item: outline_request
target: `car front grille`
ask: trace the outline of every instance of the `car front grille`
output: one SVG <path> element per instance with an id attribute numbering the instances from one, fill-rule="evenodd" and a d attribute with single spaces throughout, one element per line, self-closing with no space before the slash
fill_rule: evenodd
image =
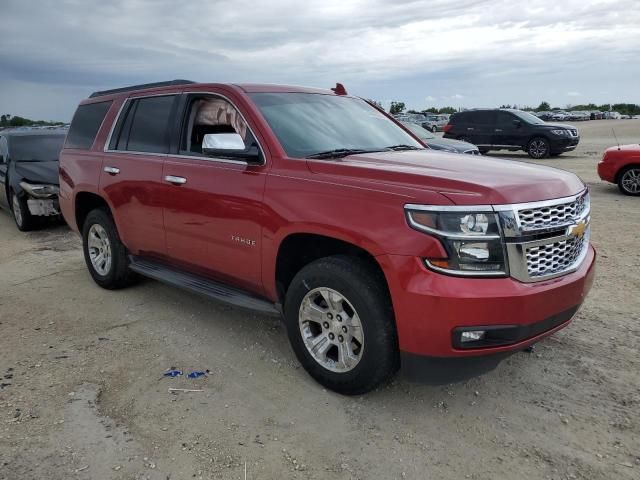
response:
<path id="1" fill-rule="evenodd" d="M 572 237 L 546 244 L 527 248 L 525 252 L 528 274 L 530 278 L 545 277 L 553 274 L 560 273 L 572 268 L 583 252 L 588 244 L 588 231 L 587 234 L 580 237 Z"/>
<path id="2" fill-rule="evenodd" d="M 499 213 L 507 250 L 510 274 L 513 278 L 525 282 L 533 282 L 549 279 L 575 271 L 586 257 L 589 245 L 590 199 L 587 191 L 573 197 L 534 203 L 502 206 L 495 208 Z"/>
<path id="3" fill-rule="evenodd" d="M 574 223 L 575 219 L 580 217 L 587 206 L 587 195 L 585 194 L 570 202 L 566 203 L 543 205 L 531 208 L 525 208 L 518 210 L 518 215 L 521 229 L 525 231 L 532 231 L 565 226 Z"/>

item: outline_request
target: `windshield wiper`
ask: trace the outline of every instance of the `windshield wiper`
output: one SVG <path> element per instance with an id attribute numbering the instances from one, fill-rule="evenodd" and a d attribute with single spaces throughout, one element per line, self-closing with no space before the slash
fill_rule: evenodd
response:
<path id="1" fill-rule="evenodd" d="M 305 158 L 314 159 L 318 159 L 339 158 L 354 154 L 367 153 L 377 152 L 381 150 L 350 149 L 341 148 L 317 153 L 306 156 Z"/>
<path id="2" fill-rule="evenodd" d="M 385 147 L 387 149 L 395 151 L 412 150 L 420 150 L 424 149 L 419 147 L 403 144 L 398 144 L 400 145 L 396 145 Z"/>

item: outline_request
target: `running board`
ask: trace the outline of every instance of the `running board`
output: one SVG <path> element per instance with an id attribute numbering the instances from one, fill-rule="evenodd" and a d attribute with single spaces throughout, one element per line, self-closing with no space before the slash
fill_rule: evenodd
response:
<path id="1" fill-rule="evenodd" d="M 206 278 L 169 267 L 155 261 L 131 255 L 129 268 L 137 273 L 150 278 L 232 305 L 252 310 L 264 314 L 274 316 L 281 316 L 281 312 L 275 304 L 245 292 L 241 290 Z"/>

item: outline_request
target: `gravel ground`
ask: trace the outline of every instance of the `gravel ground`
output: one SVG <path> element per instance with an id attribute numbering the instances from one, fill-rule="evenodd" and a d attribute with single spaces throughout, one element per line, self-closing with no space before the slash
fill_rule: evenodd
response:
<path id="1" fill-rule="evenodd" d="M 62 226 L 25 235 L 17 231 L 5 211 L 0 217 L 0 479 L 176 479 L 197 478 L 246 479 L 324 478 L 347 479 L 513 479 L 640 479 L 640 240 L 640 199 L 622 196 L 615 186 L 600 182 L 594 169 L 604 147 L 614 144 L 612 126 L 623 144 L 640 139 L 640 121 L 590 121 L 578 125 L 583 135 L 578 151 L 541 162 L 576 172 L 591 186 L 593 207 L 593 241 L 599 253 L 596 284 L 573 325 L 538 344 L 533 353 L 516 353 L 492 372 L 464 383 L 434 387 L 399 380 L 371 394 L 349 399 L 324 390 L 305 374 L 290 349 L 280 321 L 250 314 L 150 281 L 116 292 L 102 290 L 92 282 L 83 262 L 79 239 Z M 207 377 L 196 379 L 162 377 L 169 366 L 187 370 L 211 370 Z M 169 387 L 198 389 L 202 392 L 170 394 Z M 525 155 L 508 154 L 518 160 L 527 160 Z"/>

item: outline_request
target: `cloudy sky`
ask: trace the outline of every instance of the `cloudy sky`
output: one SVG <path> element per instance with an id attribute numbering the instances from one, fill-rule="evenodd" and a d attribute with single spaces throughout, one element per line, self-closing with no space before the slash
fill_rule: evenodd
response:
<path id="1" fill-rule="evenodd" d="M 504 103 L 535 106 L 544 99 L 559 107 L 584 102 L 640 102 L 640 0 L 435 0 L 421 1 L 399 0 L 293 0 L 209 0 L 203 1 L 155 0 L 72 0 L 58 1 L 2 0 L 0 7 L 0 111 L 33 118 L 69 120 L 78 101 L 95 90 L 182 77 L 204 82 L 259 82 L 296 84 L 328 88 L 341 81 L 350 93 L 383 101 L 400 100 L 412 108 L 452 105 L 458 107 L 498 106 Z"/>

